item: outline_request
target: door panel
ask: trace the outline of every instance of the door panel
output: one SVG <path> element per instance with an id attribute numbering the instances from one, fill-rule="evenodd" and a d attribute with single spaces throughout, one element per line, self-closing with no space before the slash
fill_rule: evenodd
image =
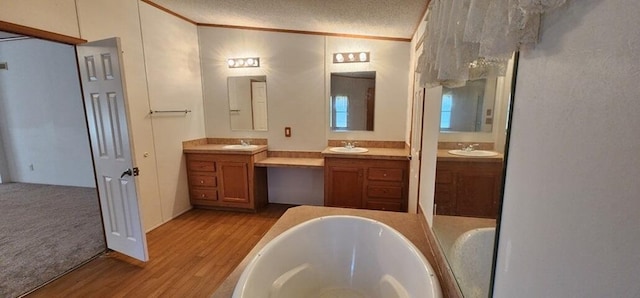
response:
<path id="1" fill-rule="evenodd" d="M 267 129 L 267 101 L 266 82 L 251 82 L 252 98 L 253 122 L 253 130 L 266 131 Z"/>
<path id="2" fill-rule="evenodd" d="M 221 194 L 221 200 L 225 202 L 234 203 L 250 203 L 248 184 L 249 186 L 248 168 L 248 164 L 244 162 L 240 162 L 220 161 L 219 164 L 221 182 L 220 183 L 222 189 Z"/>
<path id="3" fill-rule="evenodd" d="M 329 183 L 328 196 L 329 200 L 324 204 L 328 206 L 352 208 L 363 208 L 364 186 L 364 169 L 359 167 L 335 166 L 328 166 L 328 179 Z"/>
<path id="4" fill-rule="evenodd" d="M 143 261 L 148 261 L 146 239 L 142 226 L 136 189 L 135 178 L 130 175 L 135 174 L 132 158 L 125 97 L 124 93 L 119 44 L 117 37 L 76 46 L 77 51 L 85 105 L 94 161 L 103 220 L 108 248 L 122 253 Z"/>

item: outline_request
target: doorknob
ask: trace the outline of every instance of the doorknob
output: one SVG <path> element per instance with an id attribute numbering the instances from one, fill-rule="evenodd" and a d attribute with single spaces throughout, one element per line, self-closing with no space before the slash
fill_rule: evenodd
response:
<path id="1" fill-rule="evenodd" d="M 132 169 L 127 169 L 127 170 L 123 172 L 120 178 L 122 179 L 125 175 L 131 176 L 133 174 Z"/>
<path id="2" fill-rule="evenodd" d="M 123 172 L 120 178 L 122 179 L 125 175 L 132 176 L 138 176 L 140 171 L 138 167 L 133 167 L 132 169 L 130 168 Z"/>

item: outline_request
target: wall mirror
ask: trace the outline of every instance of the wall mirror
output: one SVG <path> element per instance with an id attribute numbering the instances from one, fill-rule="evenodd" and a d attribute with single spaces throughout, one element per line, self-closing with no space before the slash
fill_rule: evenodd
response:
<path id="1" fill-rule="evenodd" d="M 363 72 L 349 72 L 331 73 L 330 115 L 330 129 L 333 131 L 374 131 L 376 74 L 375 71 L 365 71 Z"/>
<path id="2" fill-rule="evenodd" d="M 494 244 L 499 208 L 502 198 L 504 167 L 504 147 L 507 141 L 509 113 L 512 97 L 512 79 L 515 59 L 508 62 L 505 77 L 491 77 L 467 81 L 465 85 L 457 88 L 442 88 L 442 105 L 435 182 L 433 231 L 448 262 L 464 297 L 488 297 L 490 286 Z M 457 144 L 472 145 L 477 142 L 481 144 L 479 149 L 497 152 L 496 156 L 479 158 L 450 155 L 449 150 L 459 148 Z M 467 139 L 470 134 L 475 135 L 483 134 L 488 138 L 481 141 Z M 473 263 L 475 267 L 468 267 Z M 458 110 L 458 115 L 453 114 Z"/>
<path id="3" fill-rule="evenodd" d="M 467 81 L 465 86 L 454 88 L 443 87 L 440 128 L 440 132 L 492 132 L 493 126 L 495 102 L 496 102 L 496 85 L 497 79 L 494 77 Z"/>
<path id="4" fill-rule="evenodd" d="M 240 77 L 228 77 L 228 94 L 230 122 L 231 130 L 236 131 L 267 131 L 267 89 L 266 76 L 244 76 Z"/>

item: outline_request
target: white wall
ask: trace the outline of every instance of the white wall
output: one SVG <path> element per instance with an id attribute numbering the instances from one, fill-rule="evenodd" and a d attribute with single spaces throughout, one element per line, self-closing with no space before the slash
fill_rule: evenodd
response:
<path id="1" fill-rule="evenodd" d="M 636 33 L 640 25 L 640 3 L 635 0 L 603 1 L 570 1 L 568 7 L 545 17 L 540 44 L 533 50 L 520 55 L 502 218 L 495 285 L 495 297 L 640 297 L 640 215 L 640 182 L 640 84 L 640 36 Z"/>
<path id="2" fill-rule="evenodd" d="M 324 173 L 323 169 L 291 168 L 268 168 L 268 184 L 269 200 L 271 203 L 292 204 L 324 206 Z"/>
<path id="3" fill-rule="evenodd" d="M 0 0 L 0 20 L 8 22 L 74 37 L 79 37 L 78 19 L 76 13 L 75 0 L 57 0 L 53 1 L 47 0 L 32 0 L 26 1 L 4 0 Z"/>
<path id="4" fill-rule="evenodd" d="M 75 52 L 72 46 L 34 39 L 0 42 L 0 61 L 8 62 L 9 69 L 0 71 L 0 128 L 11 181 L 16 182 L 95 187 L 95 181 L 81 93 L 77 70 Z"/>
<path id="5" fill-rule="evenodd" d="M 146 70 L 151 108 L 155 110 L 192 110 L 187 114 L 180 113 L 172 114 L 155 114 L 152 118 L 154 147 L 163 223 L 191 208 L 189 200 L 186 166 L 182 149 L 182 141 L 204 137 L 203 101 L 197 29 L 195 25 L 175 17 L 144 3 L 140 3 L 140 11 Z"/>
<path id="6" fill-rule="evenodd" d="M 270 150 L 323 150 L 327 145 L 324 137 L 325 117 L 323 112 L 325 108 L 324 95 L 324 38 L 320 36 L 205 27 L 199 27 L 199 34 L 203 77 L 206 133 L 208 137 L 221 137 L 242 138 L 247 137 L 268 138 Z M 265 75 L 267 84 L 268 112 L 268 132 L 230 131 L 229 106 L 227 92 L 227 78 L 231 77 Z M 260 57 L 261 68 L 230 69 L 227 65 L 227 58 Z M 284 130 L 287 126 L 292 128 L 292 137 L 284 138 Z"/>
<path id="7" fill-rule="evenodd" d="M 10 180 L 9 171 L 9 166 L 7 161 L 4 147 L 3 142 L 2 132 L 0 128 L 0 183 L 6 183 L 12 181 Z"/>
<path id="8" fill-rule="evenodd" d="M 254 138 L 267 138 L 270 150 L 322 151 L 327 145 L 325 134 L 325 111 L 326 107 L 324 89 L 324 37 L 320 36 L 205 27 L 199 27 L 199 34 L 202 62 L 206 132 L 207 137 Z M 231 131 L 230 126 L 229 106 L 227 92 L 227 77 L 247 76 L 265 75 L 267 84 L 268 112 L 268 131 Z M 312 169 L 269 169 L 268 175 L 269 201 L 277 203 L 322 204 L 324 194 L 323 175 Z M 241 58 L 244 57 L 260 57 L 261 68 L 229 69 L 226 62 L 227 58 Z M 284 127 L 291 127 L 292 136 L 287 139 L 284 135 Z"/>
<path id="9" fill-rule="evenodd" d="M 407 87 L 411 81 L 407 69 L 411 68 L 410 64 L 411 42 L 401 42 L 333 37 L 326 37 L 326 51 L 324 60 L 326 64 L 326 94 L 325 98 L 328 104 L 330 92 L 330 73 L 336 72 L 376 71 L 376 79 L 375 109 L 374 122 L 374 131 L 364 131 L 334 132 L 330 131 L 328 123 L 328 105 L 327 107 L 325 128 L 327 132 L 327 138 L 341 140 L 347 139 L 358 140 L 407 141 L 407 117 L 411 117 L 407 113 L 407 109 L 409 94 Z M 359 51 L 370 52 L 370 63 L 352 63 L 334 64 L 332 54 L 338 52 L 361 52 Z"/>

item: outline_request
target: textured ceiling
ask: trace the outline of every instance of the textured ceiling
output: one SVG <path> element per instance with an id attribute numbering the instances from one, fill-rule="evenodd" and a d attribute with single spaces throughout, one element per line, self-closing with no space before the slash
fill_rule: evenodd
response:
<path id="1" fill-rule="evenodd" d="M 363 35 L 387 37 L 411 38 L 427 6 L 428 0 L 151 0 L 150 2 L 160 5 L 197 23 L 254 27 L 330 33 Z"/>

